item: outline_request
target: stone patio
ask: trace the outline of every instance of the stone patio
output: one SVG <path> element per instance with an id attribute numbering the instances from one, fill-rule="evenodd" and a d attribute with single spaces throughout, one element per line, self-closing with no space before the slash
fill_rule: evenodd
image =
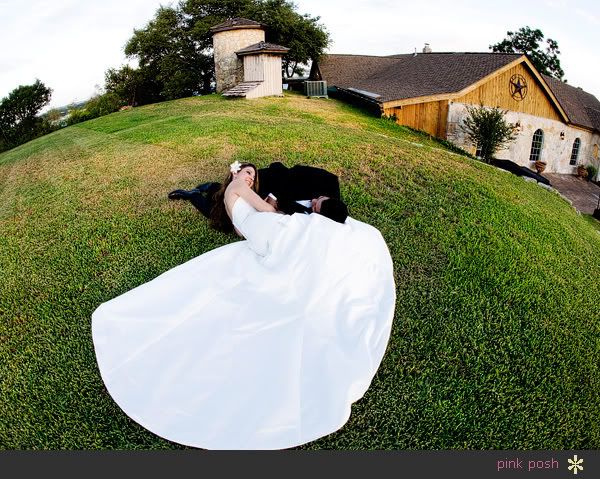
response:
<path id="1" fill-rule="evenodd" d="M 578 178 L 577 176 L 571 175 L 551 173 L 543 174 L 551 183 L 554 188 L 571 201 L 575 209 L 582 213 L 591 214 L 597 206 L 600 193 L 600 187 L 592 182 Z"/>

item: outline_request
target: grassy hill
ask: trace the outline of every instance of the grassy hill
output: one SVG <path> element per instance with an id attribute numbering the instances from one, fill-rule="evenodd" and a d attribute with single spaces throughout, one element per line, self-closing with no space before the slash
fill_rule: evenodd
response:
<path id="1" fill-rule="evenodd" d="M 591 221 L 580 216 L 559 196 L 517 177 L 451 152 L 430 139 L 332 100 L 311 100 L 289 93 L 283 98 L 228 102 L 216 96 L 185 99 L 124 111 L 67 128 L 0 155 L 0 448 L 171 448 L 176 446 L 149 433 L 124 415 L 105 391 L 96 366 L 90 327 L 91 312 L 100 304 L 155 277 L 162 272 L 236 238 L 211 231 L 203 217 L 186 202 L 171 202 L 166 195 L 171 189 L 188 188 L 206 180 L 221 180 L 231 160 L 250 160 L 262 167 L 275 160 L 321 166 L 337 174 L 352 216 L 376 226 L 386 239 L 394 262 L 398 297 L 394 325 L 386 356 L 368 393 L 356 405 L 345 428 L 304 447 L 357 449 L 396 448 L 598 449 L 600 445 L 600 235 Z"/>

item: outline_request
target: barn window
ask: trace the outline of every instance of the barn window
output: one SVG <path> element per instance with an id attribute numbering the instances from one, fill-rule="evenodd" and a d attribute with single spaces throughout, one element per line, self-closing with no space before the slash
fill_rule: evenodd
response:
<path id="1" fill-rule="evenodd" d="M 543 143 L 543 132 L 540 128 L 534 132 L 529 161 L 539 161 Z"/>
<path id="2" fill-rule="evenodd" d="M 580 148 L 580 144 L 581 144 L 580 138 L 576 138 L 574 141 L 570 160 L 570 165 L 576 165 Z"/>

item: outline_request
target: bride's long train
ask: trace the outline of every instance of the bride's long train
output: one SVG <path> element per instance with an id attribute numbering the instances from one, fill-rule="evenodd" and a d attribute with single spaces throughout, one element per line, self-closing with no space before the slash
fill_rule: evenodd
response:
<path id="1" fill-rule="evenodd" d="M 247 239 L 205 253 L 120 296 L 100 305 L 92 317 L 92 332 L 99 369 L 109 393 L 128 416 L 157 435 L 177 443 L 209 449 L 280 449 L 300 445 L 331 433 L 342 427 L 350 417 L 351 405 L 365 394 L 382 360 L 390 334 L 395 304 L 395 290 L 392 262 L 386 244 L 377 228 L 349 218 L 343 226 L 319 215 L 294 215 L 281 218 L 281 228 L 269 230 L 267 255 L 257 255 Z"/>

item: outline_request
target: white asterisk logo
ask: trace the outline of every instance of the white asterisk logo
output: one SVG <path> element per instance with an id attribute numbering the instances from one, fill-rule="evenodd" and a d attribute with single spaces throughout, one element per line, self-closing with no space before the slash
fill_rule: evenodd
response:
<path id="1" fill-rule="evenodd" d="M 583 459 L 578 459 L 577 455 L 574 455 L 573 459 L 568 459 L 568 463 L 572 465 L 568 466 L 568 470 L 572 470 L 575 475 L 578 473 L 578 470 L 583 470 L 583 466 L 581 464 L 583 463 Z"/>

